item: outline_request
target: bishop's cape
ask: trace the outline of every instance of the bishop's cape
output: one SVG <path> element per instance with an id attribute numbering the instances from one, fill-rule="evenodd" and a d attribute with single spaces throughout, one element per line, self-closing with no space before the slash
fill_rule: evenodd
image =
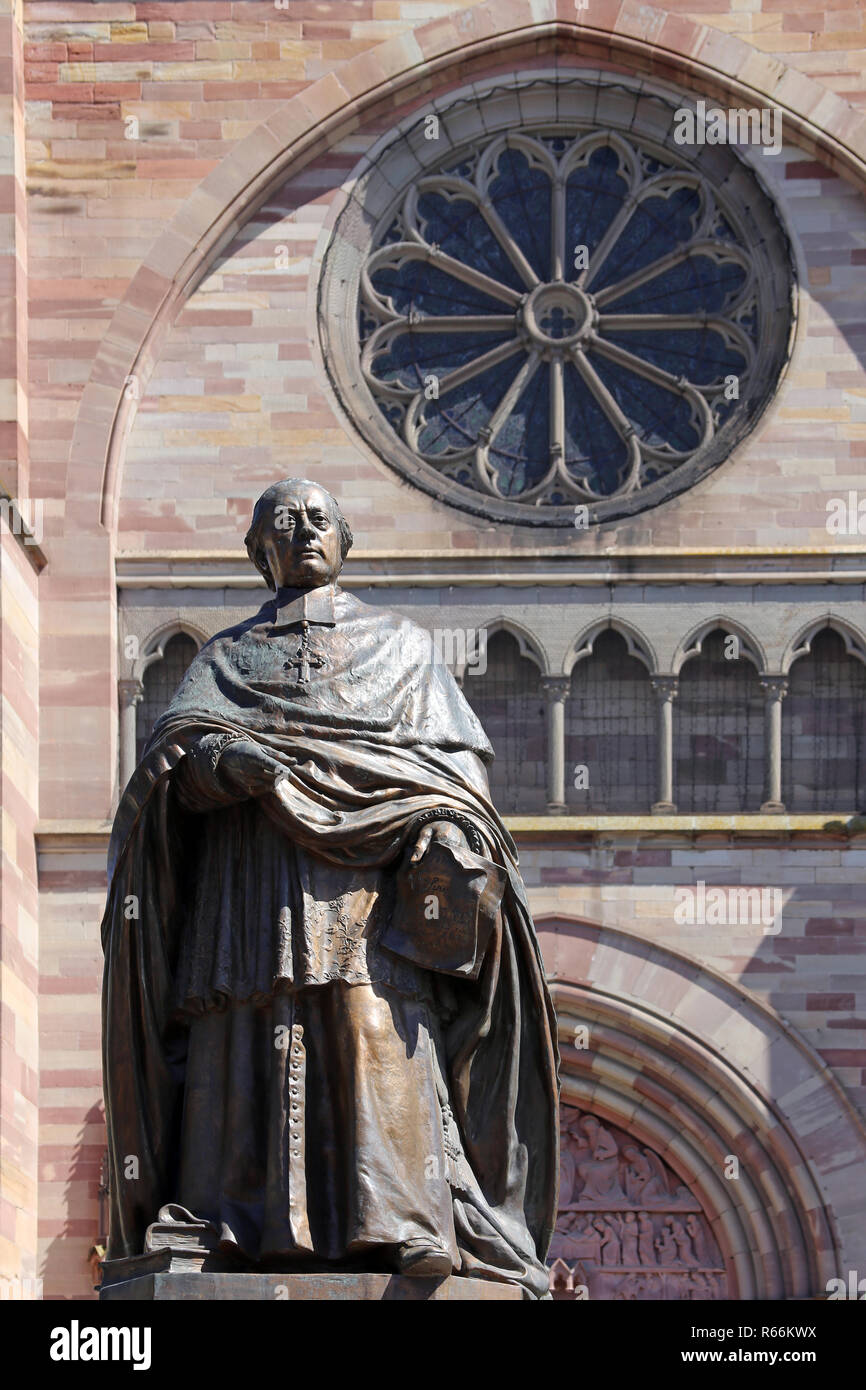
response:
<path id="1" fill-rule="evenodd" d="M 104 1068 L 110 1155 L 111 1216 L 108 1259 L 138 1255 L 162 1206 L 175 1204 L 219 1233 L 220 1247 L 252 1268 L 370 1268 L 388 1250 L 404 1241 L 431 1242 L 450 1250 L 455 1273 L 520 1283 L 529 1299 L 547 1295 L 545 1257 L 556 1212 L 558 1083 L 554 1017 L 512 840 L 490 801 L 484 764 L 493 756 L 484 732 L 443 662 L 432 662 L 428 634 L 397 614 L 362 603 L 332 584 L 321 590 L 282 591 L 249 620 L 218 635 L 199 652 L 154 732 L 117 811 L 110 847 L 110 888 L 104 921 Z M 377 944 L 394 908 L 396 880 L 417 837 L 413 821 L 435 809 L 461 812 L 480 830 L 486 854 L 507 872 L 505 893 L 477 980 L 456 979 L 420 967 Z M 276 792 L 244 800 L 220 778 L 219 756 L 230 735 L 250 738 L 286 769 Z M 138 1159 L 136 1181 L 124 1175 L 130 1154 Z"/>

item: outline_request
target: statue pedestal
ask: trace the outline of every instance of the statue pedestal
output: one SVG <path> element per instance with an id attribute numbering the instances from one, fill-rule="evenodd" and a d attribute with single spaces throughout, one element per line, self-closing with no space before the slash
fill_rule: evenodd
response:
<path id="1" fill-rule="evenodd" d="M 518 1286 L 478 1279 L 451 1276 L 440 1280 L 403 1277 L 381 1273 L 311 1274 L 245 1273 L 214 1273 L 191 1271 L 144 1273 L 104 1287 L 100 1293 L 101 1301 L 198 1301 L 224 1300 L 245 1301 L 520 1301 L 523 1294 Z"/>
<path id="2" fill-rule="evenodd" d="M 338 1271 L 313 1272 L 241 1271 L 235 1259 L 207 1246 L 213 1235 L 201 1229 L 186 1229 L 174 1222 L 171 1226 L 156 1224 L 148 1228 L 148 1242 L 155 1247 L 140 1255 L 103 1262 L 100 1301 L 391 1301 L 521 1301 L 524 1293 L 519 1285 L 468 1277 L 422 1278 L 400 1276 L 386 1272 Z"/>

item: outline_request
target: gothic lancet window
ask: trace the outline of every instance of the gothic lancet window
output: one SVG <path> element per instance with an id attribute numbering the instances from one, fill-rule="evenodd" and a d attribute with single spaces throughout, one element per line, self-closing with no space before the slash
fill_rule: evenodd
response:
<path id="1" fill-rule="evenodd" d="M 595 637 L 591 654 L 577 662 L 572 673 L 571 694 L 566 706 L 565 752 L 566 758 L 565 792 L 569 810 L 593 814 L 622 813 L 639 814 L 649 812 L 656 792 L 656 704 L 645 663 L 629 653 L 625 639 L 611 628 Z"/>
<path id="2" fill-rule="evenodd" d="M 745 654 L 738 638 L 718 629 L 704 637 L 699 651 L 685 662 L 680 673 L 679 692 L 674 708 L 675 734 L 675 799 L 679 810 L 700 813 L 758 811 L 763 800 L 765 781 L 765 703 L 755 665 Z"/>
<path id="3" fill-rule="evenodd" d="M 143 676 L 143 698 L 138 706 L 136 727 L 137 737 L 136 757 L 139 762 L 155 721 L 166 709 L 198 649 L 197 642 L 186 633 L 176 633 L 164 644 L 162 657 L 148 666 Z"/>
<path id="4" fill-rule="evenodd" d="M 546 763 L 544 702 L 540 686 L 540 670 L 532 660 L 522 655 L 517 641 L 509 632 L 497 631 L 488 638 L 486 652 L 486 669 L 483 674 L 468 669 L 463 684 L 463 692 L 480 720 L 497 756 L 489 771 L 492 799 L 498 810 L 505 814 L 542 812 L 546 805 Z"/>
<path id="5" fill-rule="evenodd" d="M 823 811 L 863 812 L 866 808 L 866 664 L 846 649 L 843 638 L 828 626 L 817 633 L 809 644 L 809 650 L 792 664 L 788 694 L 782 705 L 783 798 L 788 811 Z"/>

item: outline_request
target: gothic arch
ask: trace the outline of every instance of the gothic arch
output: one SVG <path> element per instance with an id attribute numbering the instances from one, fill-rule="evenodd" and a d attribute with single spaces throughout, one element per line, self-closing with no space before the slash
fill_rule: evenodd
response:
<path id="1" fill-rule="evenodd" d="M 485 648 L 489 658 L 484 667 L 474 672 L 468 662 L 463 671 L 458 671 L 464 694 L 483 726 L 494 748 L 496 759 L 490 769 L 491 795 L 504 814 L 518 814 L 525 808 L 534 814 L 544 810 L 547 761 L 546 727 L 543 718 L 543 679 L 549 665 L 539 640 L 519 623 L 501 614 L 483 626 L 489 639 L 505 633 L 517 646 L 516 659 L 509 643 L 510 662 L 504 672 L 498 661 L 489 661 L 490 640 Z"/>
<path id="2" fill-rule="evenodd" d="M 818 633 L 830 628 L 842 638 L 847 653 L 866 665 L 866 636 L 846 619 L 829 614 L 805 625 L 789 643 L 782 658 L 781 669 L 783 674 L 789 674 L 792 666 L 798 658 L 809 653 L 811 649 L 811 643 Z"/>
<path id="3" fill-rule="evenodd" d="M 488 640 L 498 632 L 506 632 L 517 641 L 520 656 L 529 660 L 537 667 L 541 676 L 548 675 L 550 668 L 548 656 L 537 637 L 513 618 L 501 615 L 484 625 Z"/>
<path id="4" fill-rule="evenodd" d="M 595 641 L 602 632 L 612 630 L 618 633 L 625 641 L 628 654 L 640 661 L 650 674 L 655 673 L 658 669 L 658 661 L 654 650 L 648 639 L 635 627 L 620 618 L 608 618 L 597 621 L 575 638 L 568 650 L 563 661 L 563 675 L 570 676 L 576 664 L 592 655 Z"/>
<path id="5" fill-rule="evenodd" d="M 537 925 L 559 1019 L 564 1102 L 578 1105 L 623 1128 L 656 1151 L 700 1201 L 725 1260 L 731 1297 L 745 1300 L 822 1296 L 828 1279 L 864 1260 L 864 1238 L 850 1215 L 846 1191 L 857 1190 L 855 1175 L 866 1160 L 866 1131 L 859 1116 L 816 1052 L 766 1004 L 694 959 L 621 929 L 605 928 L 584 920 L 540 917 Z M 578 1025 L 589 1027 L 589 1047 L 575 1046 Z M 724 1177 L 730 1155 L 739 1160 L 739 1178 Z"/>
<path id="6" fill-rule="evenodd" d="M 240 143 L 199 185 L 146 256 L 122 301 L 101 346 L 86 386 L 73 437 L 66 494 L 91 522 L 114 531 L 121 459 L 139 393 L 149 378 L 164 336 L 179 307 L 239 227 L 262 203 L 275 183 L 299 170 L 341 137 L 377 113 L 391 112 L 429 91 L 444 72 L 468 81 L 483 66 L 519 64 L 520 58 L 545 52 L 566 52 L 572 58 L 675 81 L 727 106 L 779 105 L 791 138 L 860 188 L 866 184 L 866 116 L 818 82 L 761 54 L 740 39 L 651 6 L 588 15 L 589 24 L 576 19 L 573 0 L 514 0 L 503 30 L 495 0 L 437 19 L 365 51 L 299 92 Z M 138 394 L 125 390 L 130 377 L 136 377 Z"/>
<path id="7" fill-rule="evenodd" d="M 727 634 L 738 637 L 742 644 L 742 653 L 755 667 L 759 675 L 766 670 L 766 659 L 762 646 L 748 630 L 738 622 L 720 614 L 702 622 L 696 627 L 680 642 L 673 657 L 671 670 L 673 674 L 679 675 L 683 666 L 689 658 L 696 656 L 701 652 L 703 642 L 710 633 L 720 628 Z"/>
<path id="8" fill-rule="evenodd" d="M 174 636 L 183 635 L 190 637 L 197 645 L 199 649 L 207 642 L 208 638 L 204 631 L 185 620 L 174 619 L 151 632 L 142 645 L 140 655 L 132 666 L 132 679 L 142 681 L 146 670 L 152 665 L 163 658 L 166 645 Z"/>

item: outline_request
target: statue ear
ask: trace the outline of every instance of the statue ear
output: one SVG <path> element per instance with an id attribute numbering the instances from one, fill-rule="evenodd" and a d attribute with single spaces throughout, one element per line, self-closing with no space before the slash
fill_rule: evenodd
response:
<path id="1" fill-rule="evenodd" d="M 268 586 L 272 591 L 276 590 L 275 580 L 266 557 L 263 551 L 259 550 L 254 551 L 248 548 L 248 555 L 253 565 L 262 576 Z"/>

